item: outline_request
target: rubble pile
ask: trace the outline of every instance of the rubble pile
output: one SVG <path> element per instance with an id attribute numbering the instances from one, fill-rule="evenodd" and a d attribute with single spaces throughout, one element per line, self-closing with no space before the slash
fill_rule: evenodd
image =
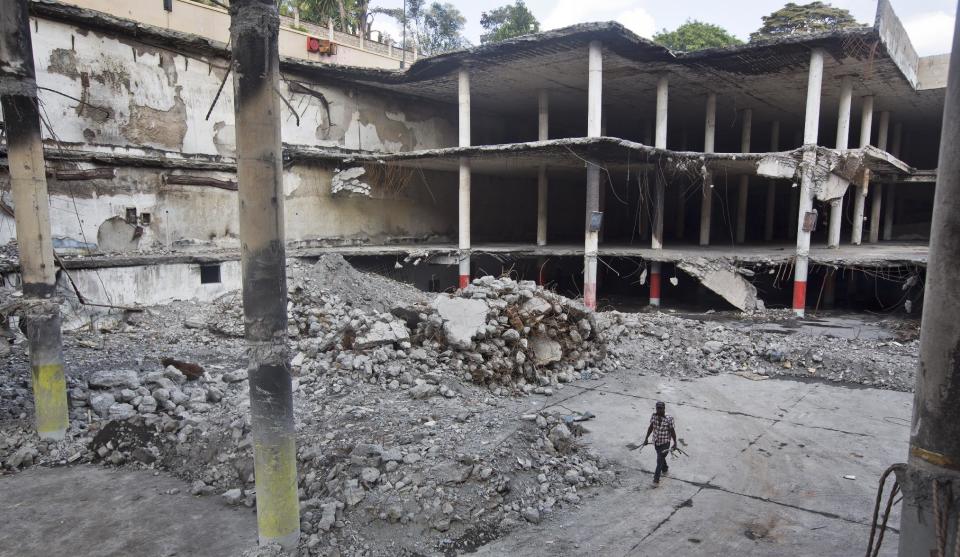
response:
<path id="1" fill-rule="evenodd" d="M 463 374 L 464 378 L 482 384 L 518 385 L 523 392 L 549 393 L 550 385 L 598 375 L 597 365 L 604 359 L 604 346 L 596 332 L 595 316 L 581 304 L 539 287 L 532 281 L 514 281 L 510 279 L 486 276 L 474 280 L 472 284 L 452 295 L 441 295 L 418 314 L 415 337 L 430 351 L 450 354 L 450 367 Z"/>
<path id="2" fill-rule="evenodd" d="M 616 312 L 597 313 L 598 326 L 603 331 L 608 347 L 607 366 L 634 369 L 666 376 L 689 378 L 725 373 L 735 373 L 754 379 L 782 376 L 856 384 L 909 392 L 914 386 L 914 371 L 919 351 L 918 324 L 892 338 L 866 338 L 792 333 L 788 328 L 776 328 L 770 325 L 778 317 L 769 311 L 754 326 L 751 320 L 713 320 L 709 314 L 700 319 L 676 316 L 667 313 L 627 314 Z M 787 324 L 793 319 L 785 315 L 782 319 Z"/>

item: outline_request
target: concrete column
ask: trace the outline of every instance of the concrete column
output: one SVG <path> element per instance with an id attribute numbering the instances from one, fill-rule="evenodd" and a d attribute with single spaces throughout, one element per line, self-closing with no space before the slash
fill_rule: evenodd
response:
<path id="1" fill-rule="evenodd" d="M 812 210 L 813 200 L 813 173 L 816 162 L 816 145 L 818 140 L 819 118 L 821 99 L 824 56 L 824 50 L 815 47 L 811 53 L 806 104 L 804 134 L 804 150 L 801 171 L 801 183 L 798 212 L 795 274 L 793 300 L 793 309 L 797 316 L 804 317 L 805 308 L 809 250 L 811 233 L 803 230 L 804 215 Z"/>
<path id="2" fill-rule="evenodd" d="M 710 242 L 710 234 L 712 205 L 713 177 L 711 173 L 705 173 L 702 190 L 700 224 L 700 246 L 708 246 Z M 716 117 L 716 104 L 717 98 L 715 93 L 709 93 L 707 97 L 706 106 L 704 153 L 713 153 L 715 149 Z"/>
<path id="3" fill-rule="evenodd" d="M 544 246 L 547 244 L 548 204 L 548 181 L 547 177 L 546 166 L 541 164 L 538 170 L 538 202 L 537 225 L 537 246 Z M 547 91 L 544 90 L 539 92 L 538 101 L 538 141 L 546 141 L 549 137 L 549 97 Z"/>
<path id="4" fill-rule="evenodd" d="M 4 117 L 11 189 L 15 208 L 15 221 L 21 269 L 22 289 L 25 305 L 23 317 L 28 341 L 37 432 L 40 438 L 46 440 L 62 440 L 68 427 L 67 393 L 64 372 L 60 308 L 56 300 L 56 271 L 49 219 L 49 207 L 28 7 L 27 0 L 4 0 L 0 5 L 0 105 Z"/>
<path id="5" fill-rule="evenodd" d="M 458 246 L 459 254 L 459 288 L 465 288 L 469 285 L 471 277 L 471 268 L 470 264 L 471 250 L 470 226 L 471 220 L 471 179 L 470 162 L 467 157 L 460 157 L 459 162 L 458 224 L 459 238 Z M 462 68 L 458 71 L 459 147 L 469 147 L 471 143 L 470 75 L 466 68 Z"/>
<path id="6" fill-rule="evenodd" d="M 956 503 L 960 488 L 960 389 L 960 367 L 957 362 L 960 348 L 960 284 L 960 257 L 960 166 L 960 54 L 960 13 L 958 13 L 950 62 L 932 217 L 929 259 L 927 270 L 921 329 L 919 362 L 916 382 L 907 468 L 902 475 L 898 474 L 903 491 L 898 556 L 955 555 L 960 543 L 960 506 Z"/>
<path id="7" fill-rule="evenodd" d="M 667 149 L 668 107 L 669 78 L 665 75 L 660 77 L 657 86 L 655 148 L 662 149 Z M 661 250 L 663 246 L 663 233 L 665 186 L 663 174 L 656 171 L 652 240 L 651 245 L 652 249 Z M 656 307 L 660 306 L 661 298 L 661 263 L 654 260 L 651 264 L 650 285 L 650 297 L 649 304 Z"/>
<path id="8" fill-rule="evenodd" d="M 676 234 L 677 240 L 683 240 L 685 234 L 686 194 L 686 185 L 684 184 L 675 188 L 676 194 L 677 211 L 676 216 Z M 681 151 L 689 151 L 688 136 L 688 132 L 685 126 L 681 133 Z"/>
<path id="9" fill-rule="evenodd" d="M 836 143 L 836 150 L 847 150 L 849 142 L 853 81 L 852 76 L 843 76 L 841 86 Z M 827 245 L 831 248 L 839 248 L 842 223 L 843 203 L 843 196 L 830 201 L 830 216 Z"/>
<path id="10" fill-rule="evenodd" d="M 745 235 L 747 215 L 748 194 L 749 176 L 745 174 L 740 176 L 739 181 L 737 215 L 735 237 L 736 243 L 742 244 L 745 239 Z M 751 145 L 752 117 L 753 113 L 752 109 L 743 109 L 742 118 L 741 149 L 741 153 L 750 153 Z"/>
<path id="11" fill-rule="evenodd" d="M 883 228 L 882 239 L 888 241 L 892 239 L 892 232 L 894 221 L 894 216 L 896 185 L 895 182 L 885 185 L 886 194 L 886 198 L 884 206 Z M 898 159 L 900 158 L 901 145 L 903 128 L 901 123 L 897 122 L 894 126 L 891 154 Z"/>
<path id="12" fill-rule="evenodd" d="M 332 42 L 334 42 L 335 38 L 334 31 L 334 21 L 332 18 L 328 19 L 328 39 Z"/>
<path id="13" fill-rule="evenodd" d="M 880 236 L 883 185 L 878 183 L 874 185 L 871 197 L 871 207 L 869 233 L 869 243 L 878 243 Z M 888 142 L 890 115 L 890 111 L 881 111 L 880 116 L 878 134 L 877 147 L 881 150 L 886 151 L 888 146 Z"/>
<path id="14" fill-rule="evenodd" d="M 863 186 L 857 188 L 854 194 L 854 204 L 853 225 L 851 237 L 851 243 L 859 246 L 862 242 L 862 238 L 865 204 L 865 199 L 867 194 L 869 182 L 869 170 L 865 174 L 865 182 Z M 861 126 L 860 148 L 864 148 L 870 145 L 872 130 L 874 99 L 873 95 L 863 96 L 863 102 Z"/>
<path id="15" fill-rule="evenodd" d="M 764 236 L 764 242 L 771 242 L 773 238 L 776 202 L 776 182 L 773 180 L 769 180 L 767 186 L 766 206 Z M 780 120 L 774 120 L 771 126 L 771 135 L 770 148 L 771 152 L 779 151 Z"/>
<path id="16" fill-rule="evenodd" d="M 279 17 L 276 3 L 269 0 L 233 0 L 230 5 L 232 56 L 234 63 L 235 118 L 243 301 L 256 487 L 257 522 L 260 544 L 279 543 L 288 551 L 296 551 L 300 532 L 297 466 L 291 378 L 287 340 L 287 292 L 284 217 L 284 201 L 280 112 L 278 39 Z"/>
<path id="17" fill-rule="evenodd" d="M 584 304 L 591 309 L 596 309 L 597 296 L 596 287 L 599 231 L 590 229 L 592 214 L 599 210 L 599 195 L 600 167 L 590 160 L 587 165 L 585 236 L 584 291 Z M 588 50 L 588 118 L 587 127 L 588 137 L 600 137 L 602 118 L 602 44 L 598 41 L 591 41 Z"/>

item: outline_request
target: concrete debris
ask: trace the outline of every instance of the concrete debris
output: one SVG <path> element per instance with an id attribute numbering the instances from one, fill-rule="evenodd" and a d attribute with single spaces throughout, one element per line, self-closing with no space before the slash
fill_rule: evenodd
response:
<path id="1" fill-rule="evenodd" d="M 334 172 L 331 182 L 331 194 L 334 196 L 351 197 L 355 196 L 366 197 L 370 197 L 371 190 L 371 186 L 360 179 L 366 172 L 363 167 L 352 167 L 347 169 Z"/>
<path id="2" fill-rule="evenodd" d="M 703 286 L 716 293 L 738 309 L 745 312 L 752 312 L 758 309 L 757 290 L 750 282 L 746 280 L 734 265 L 720 261 L 711 261 L 704 258 L 697 258 L 691 261 L 681 261 L 677 263 L 677 267 L 700 281 Z"/>
<path id="3" fill-rule="evenodd" d="M 315 265 L 292 264 L 290 271 L 289 342 L 296 375 L 294 382 L 303 555 L 370 554 L 400 538 L 410 554 L 448 554 L 478 526 L 497 535 L 526 524 L 550 523 L 556 511 L 578 505 L 595 487 L 615 480 L 614 470 L 592 450 L 584 422 L 595 415 L 558 406 L 544 411 L 547 396 L 558 395 L 573 381 L 596 381 L 617 370 L 682 377 L 735 372 L 751 378 L 817 373 L 815 377 L 909 390 L 918 341 L 820 338 L 816 341 L 769 333 L 769 326 L 749 328 L 752 317 L 729 321 L 719 314 L 690 319 L 664 314 L 592 313 L 578 303 L 526 281 L 481 276 L 459 292 L 432 300 L 402 284 L 356 271 L 340 258 L 328 258 Z M 12 344 L 10 357 L 0 362 L 0 470 L 15 472 L 28 466 L 86 462 L 167 470 L 185 480 L 191 495 L 223 494 L 224 503 L 252 508 L 255 500 L 248 389 L 239 294 L 228 295 L 208 305 L 184 302 L 149 310 L 137 325 L 110 335 L 82 329 L 65 335 L 71 417 L 67 439 L 58 443 L 37 442 L 33 429 L 28 359 L 23 342 Z M 174 348 L 177 356 L 206 370 L 192 381 L 177 367 L 160 363 Z M 377 522 L 390 526 L 391 540 L 379 540 Z M 780 315 L 767 312 L 764 324 Z M 448 323 L 459 319 L 456 333 Z"/>

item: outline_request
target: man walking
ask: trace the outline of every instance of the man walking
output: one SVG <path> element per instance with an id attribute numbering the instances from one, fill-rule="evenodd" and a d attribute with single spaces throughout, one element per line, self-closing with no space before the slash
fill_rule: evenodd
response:
<path id="1" fill-rule="evenodd" d="M 665 413 L 665 403 L 659 400 L 656 404 L 656 411 L 651 417 L 650 424 L 644 440 L 644 445 L 648 444 L 651 433 L 653 433 L 653 441 L 655 450 L 657 457 L 657 463 L 653 482 L 655 487 L 659 485 L 661 474 L 666 474 L 668 470 L 666 457 L 671 448 L 670 442 L 673 442 L 672 448 L 677 449 L 677 440 L 674 425 L 674 418 Z"/>

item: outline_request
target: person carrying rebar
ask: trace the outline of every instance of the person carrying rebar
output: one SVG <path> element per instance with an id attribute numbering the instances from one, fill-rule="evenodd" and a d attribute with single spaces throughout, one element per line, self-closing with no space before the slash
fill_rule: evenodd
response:
<path id="1" fill-rule="evenodd" d="M 655 412 L 651 417 L 649 426 L 643 444 L 649 444 L 650 435 L 653 434 L 653 443 L 657 460 L 653 483 L 655 487 L 659 485 L 661 474 L 665 475 L 668 471 L 668 466 L 666 458 L 671 449 L 678 449 L 673 417 L 666 414 L 664 402 L 658 401 L 655 406 Z"/>

